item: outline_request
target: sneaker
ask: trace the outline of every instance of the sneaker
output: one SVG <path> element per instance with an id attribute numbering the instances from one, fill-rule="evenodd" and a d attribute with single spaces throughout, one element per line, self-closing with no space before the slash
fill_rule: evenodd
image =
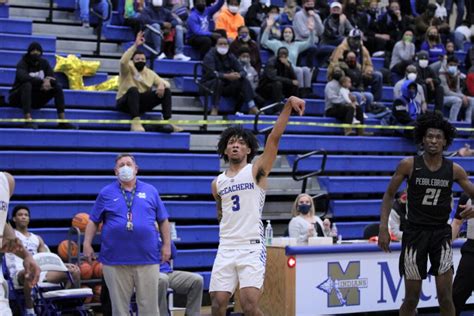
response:
<path id="1" fill-rule="evenodd" d="M 158 57 L 157 59 L 160 60 L 166 59 L 167 57 L 165 53 L 161 53 Z"/>
<path id="2" fill-rule="evenodd" d="M 184 129 L 182 127 L 172 124 L 171 125 L 171 126 L 173 130 L 173 132 L 182 132 Z"/>
<path id="3" fill-rule="evenodd" d="M 90 28 L 90 23 L 87 21 L 83 21 L 82 24 L 83 27 L 87 29 Z"/>
<path id="4" fill-rule="evenodd" d="M 176 60 L 184 61 L 188 61 L 192 59 L 191 58 L 187 56 L 182 53 L 178 53 L 180 54 L 176 54 L 173 59 Z"/>
<path id="5" fill-rule="evenodd" d="M 361 124 L 361 123 L 358 119 L 354 118 L 353 119 L 352 124 Z"/>

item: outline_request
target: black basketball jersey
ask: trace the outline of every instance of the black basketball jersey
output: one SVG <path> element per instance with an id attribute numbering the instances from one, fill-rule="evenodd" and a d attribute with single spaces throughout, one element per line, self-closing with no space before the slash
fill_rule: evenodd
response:
<path id="1" fill-rule="evenodd" d="M 433 172 L 429 170 L 424 161 L 423 156 L 415 156 L 412 174 L 408 180 L 407 199 L 407 220 L 410 225 L 432 227 L 446 225 L 450 215 L 452 206 L 453 162 L 444 158 L 441 166 L 438 170 Z"/>

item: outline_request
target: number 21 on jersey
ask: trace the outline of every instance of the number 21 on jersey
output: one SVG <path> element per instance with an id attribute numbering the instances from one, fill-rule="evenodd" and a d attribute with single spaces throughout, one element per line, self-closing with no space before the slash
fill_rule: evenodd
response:
<path id="1" fill-rule="evenodd" d="M 237 195 L 233 195 L 232 197 L 231 195 L 232 202 L 233 200 L 232 211 L 234 211 L 235 212 L 240 210 L 240 197 Z"/>
<path id="2" fill-rule="evenodd" d="M 439 189 L 427 188 L 422 203 L 422 205 L 429 205 L 436 206 L 438 202 L 438 199 L 440 195 L 441 191 L 441 189 Z"/>

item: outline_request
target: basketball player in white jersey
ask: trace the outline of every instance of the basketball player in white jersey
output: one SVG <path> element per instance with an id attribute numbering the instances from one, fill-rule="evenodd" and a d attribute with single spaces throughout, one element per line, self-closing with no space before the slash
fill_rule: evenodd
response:
<path id="1" fill-rule="evenodd" d="M 49 250 L 41 237 L 28 231 L 28 227 L 30 220 L 30 211 L 27 205 L 18 205 L 13 209 L 11 218 L 15 228 L 14 232 L 16 236 L 32 256 L 40 252 L 49 252 Z M 25 271 L 23 267 L 23 260 L 19 257 L 11 253 L 6 253 L 6 262 L 10 276 L 13 280 L 16 287 L 23 286 L 23 290 L 25 299 L 26 316 L 31 316 L 35 314 L 31 292 L 32 288 L 25 281 Z M 69 278 L 65 273 L 57 271 L 44 271 L 40 273 L 39 282 L 59 283 L 63 282 L 68 284 Z M 78 287 L 80 282 L 80 271 L 77 265 L 66 263 L 66 265 L 73 278 L 74 284 L 71 285 Z"/>
<path id="2" fill-rule="evenodd" d="M 218 153 L 225 162 L 229 162 L 229 167 L 212 182 L 212 192 L 217 204 L 218 219 L 220 223 L 220 238 L 218 252 L 213 266 L 209 290 L 212 302 L 212 316 L 225 316 L 229 300 L 238 284 L 240 288 L 240 300 L 245 316 L 263 315 L 258 306 L 262 291 L 265 271 L 266 251 L 264 243 L 264 230 L 261 218 L 265 197 L 265 191 L 267 184 L 267 179 L 277 155 L 279 141 L 285 129 L 292 111 L 300 115 L 304 114 L 305 104 L 304 100 L 294 97 L 290 97 L 284 106 L 268 138 L 263 152 L 253 164 L 249 164 L 258 152 L 258 141 L 251 131 L 238 127 L 230 127 L 221 134 L 218 146 Z"/>
<path id="3" fill-rule="evenodd" d="M 10 197 L 13 195 L 15 185 L 14 178 L 9 174 L 5 172 L 0 172 L 0 232 L 2 232 L 2 236 L 0 236 L 1 247 L 0 252 L 12 252 L 23 259 L 23 266 L 25 270 L 25 282 L 29 284 L 32 288 L 38 281 L 40 272 L 40 269 L 33 259 L 31 254 L 24 248 L 20 240 L 15 235 L 14 231 L 10 225 L 6 222 Z M 0 273 L 0 315 L 4 316 L 8 316 L 12 315 L 9 305 L 8 298 L 8 287 L 3 277 L 3 273 Z"/>

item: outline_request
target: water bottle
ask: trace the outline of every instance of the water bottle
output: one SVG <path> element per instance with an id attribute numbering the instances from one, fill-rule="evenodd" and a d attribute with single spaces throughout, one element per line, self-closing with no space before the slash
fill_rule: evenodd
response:
<path id="1" fill-rule="evenodd" d="M 273 234 L 273 230 L 271 225 L 270 220 L 267 220 L 267 224 L 265 230 L 265 241 L 266 245 L 270 245 L 272 244 Z"/>
<path id="2" fill-rule="evenodd" d="M 338 240 L 338 230 L 336 224 L 337 223 L 333 223 L 330 235 L 333 239 L 333 243 L 336 243 Z"/>

